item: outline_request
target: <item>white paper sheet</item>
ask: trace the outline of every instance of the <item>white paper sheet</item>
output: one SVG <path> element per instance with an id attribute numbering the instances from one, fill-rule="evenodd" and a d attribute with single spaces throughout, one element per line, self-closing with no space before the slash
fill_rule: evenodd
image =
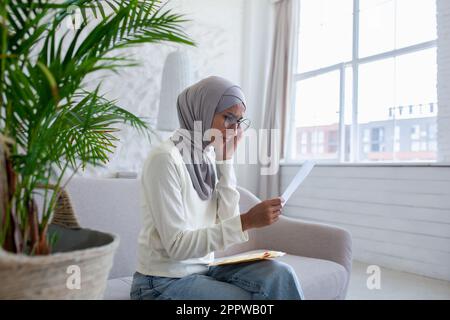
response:
<path id="1" fill-rule="evenodd" d="M 307 177 L 315 165 L 315 162 L 309 160 L 304 163 L 300 169 L 282 195 L 282 199 L 283 197 L 284 201 L 282 204 L 284 206 L 292 195 Z"/>

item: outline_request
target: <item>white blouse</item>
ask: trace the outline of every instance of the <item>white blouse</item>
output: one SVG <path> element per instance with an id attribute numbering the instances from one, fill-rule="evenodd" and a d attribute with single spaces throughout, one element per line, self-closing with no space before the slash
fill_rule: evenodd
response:
<path id="1" fill-rule="evenodd" d="M 201 200 L 192 184 L 189 174 L 182 160 L 182 156 L 171 140 L 168 139 L 152 151 L 144 163 L 141 179 L 142 188 L 141 201 L 141 207 L 143 223 L 138 240 L 138 260 L 137 271 L 146 275 L 180 278 L 195 273 L 205 273 L 208 268 L 207 264 L 214 260 L 214 251 L 222 250 L 233 244 L 248 241 L 248 232 L 242 230 L 239 208 L 239 193 L 236 189 L 236 179 L 233 166 L 230 160 L 215 164 L 221 174 L 211 198 L 207 200 Z M 207 155 L 214 164 L 215 156 L 213 148 L 209 148 Z"/>

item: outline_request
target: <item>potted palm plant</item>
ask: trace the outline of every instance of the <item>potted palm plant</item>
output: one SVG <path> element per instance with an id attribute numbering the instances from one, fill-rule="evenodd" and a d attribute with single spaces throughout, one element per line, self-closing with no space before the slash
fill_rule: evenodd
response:
<path id="1" fill-rule="evenodd" d="M 121 124 L 129 125 L 149 136 L 151 129 L 143 119 L 130 113 L 100 94 L 100 84 L 89 91 L 85 78 L 99 72 L 111 71 L 116 72 L 125 67 L 135 66 L 136 62 L 127 57 L 125 49 L 139 44 L 165 41 L 193 45 L 182 29 L 183 17 L 173 13 L 157 0 L 117 0 L 105 1 L 71 0 L 2 0 L 0 4 L 0 283 L 0 298 L 101 298 L 118 239 L 113 235 L 80 228 L 64 188 L 68 173 L 73 174 L 89 165 L 97 166 L 107 163 L 118 139 L 116 135 Z M 80 14 L 77 18 L 82 22 L 74 28 L 68 28 L 67 21 L 71 21 L 74 12 Z M 36 198 L 39 193 L 42 198 L 42 205 L 37 205 Z M 68 279 L 78 271 L 80 280 Z"/>

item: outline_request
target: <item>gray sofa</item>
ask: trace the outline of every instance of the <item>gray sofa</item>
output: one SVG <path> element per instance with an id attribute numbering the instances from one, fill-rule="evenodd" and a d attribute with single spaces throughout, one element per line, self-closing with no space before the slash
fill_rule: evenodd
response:
<path id="1" fill-rule="evenodd" d="M 230 247 L 225 252 L 216 252 L 217 257 L 230 255 L 258 249 L 269 249 L 287 252 L 285 256 L 278 258 L 292 266 L 297 274 L 303 289 L 306 299 L 345 299 L 351 272 L 352 246 L 351 235 L 345 230 L 332 226 L 303 221 L 282 216 L 278 222 L 268 227 L 250 230 L 248 242 Z M 82 227 L 117 233 L 120 237 L 120 245 L 116 254 L 105 294 L 105 299 L 129 299 L 129 294 L 132 276 L 135 268 L 137 252 L 137 238 L 140 227 L 140 181 L 136 179 L 109 179 L 73 178 L 67 187 L 73 203 L 76 214 Z M 239 187 L 241 212 L 245 212 L 260 200 L 247 190 Z"/>

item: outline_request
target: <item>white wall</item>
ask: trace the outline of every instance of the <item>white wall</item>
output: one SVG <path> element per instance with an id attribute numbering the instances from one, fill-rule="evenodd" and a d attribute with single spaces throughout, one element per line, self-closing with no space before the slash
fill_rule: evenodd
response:
<path id="1" fill-rule="evenodd" d="M 284 210 L 284 214 L 302 219 L 341 226 L 352 233 L 353 241 L 354 259 L 373 264 L 441 279 L 450 280 L 450 167 L 428 166 L 395 166 L 389 165 L 377 166 L 340 165 L 336 166 L 316 166 Z M 282 189 L 286 188 L 298 169 L 298 166 L 282 166 Z"/>
<path id="2" fill-rule="evenodd" d="M 446 0 L 437 0 L 438 20 L 438 51 L 437 55 L 438 65 L 438 98 L 439 102 L 438 125 L 439 135 L 438 133 L 439 145 L 439 159 L 442 161 L 450 162 L 450 80 L 450 1 Z"/>

